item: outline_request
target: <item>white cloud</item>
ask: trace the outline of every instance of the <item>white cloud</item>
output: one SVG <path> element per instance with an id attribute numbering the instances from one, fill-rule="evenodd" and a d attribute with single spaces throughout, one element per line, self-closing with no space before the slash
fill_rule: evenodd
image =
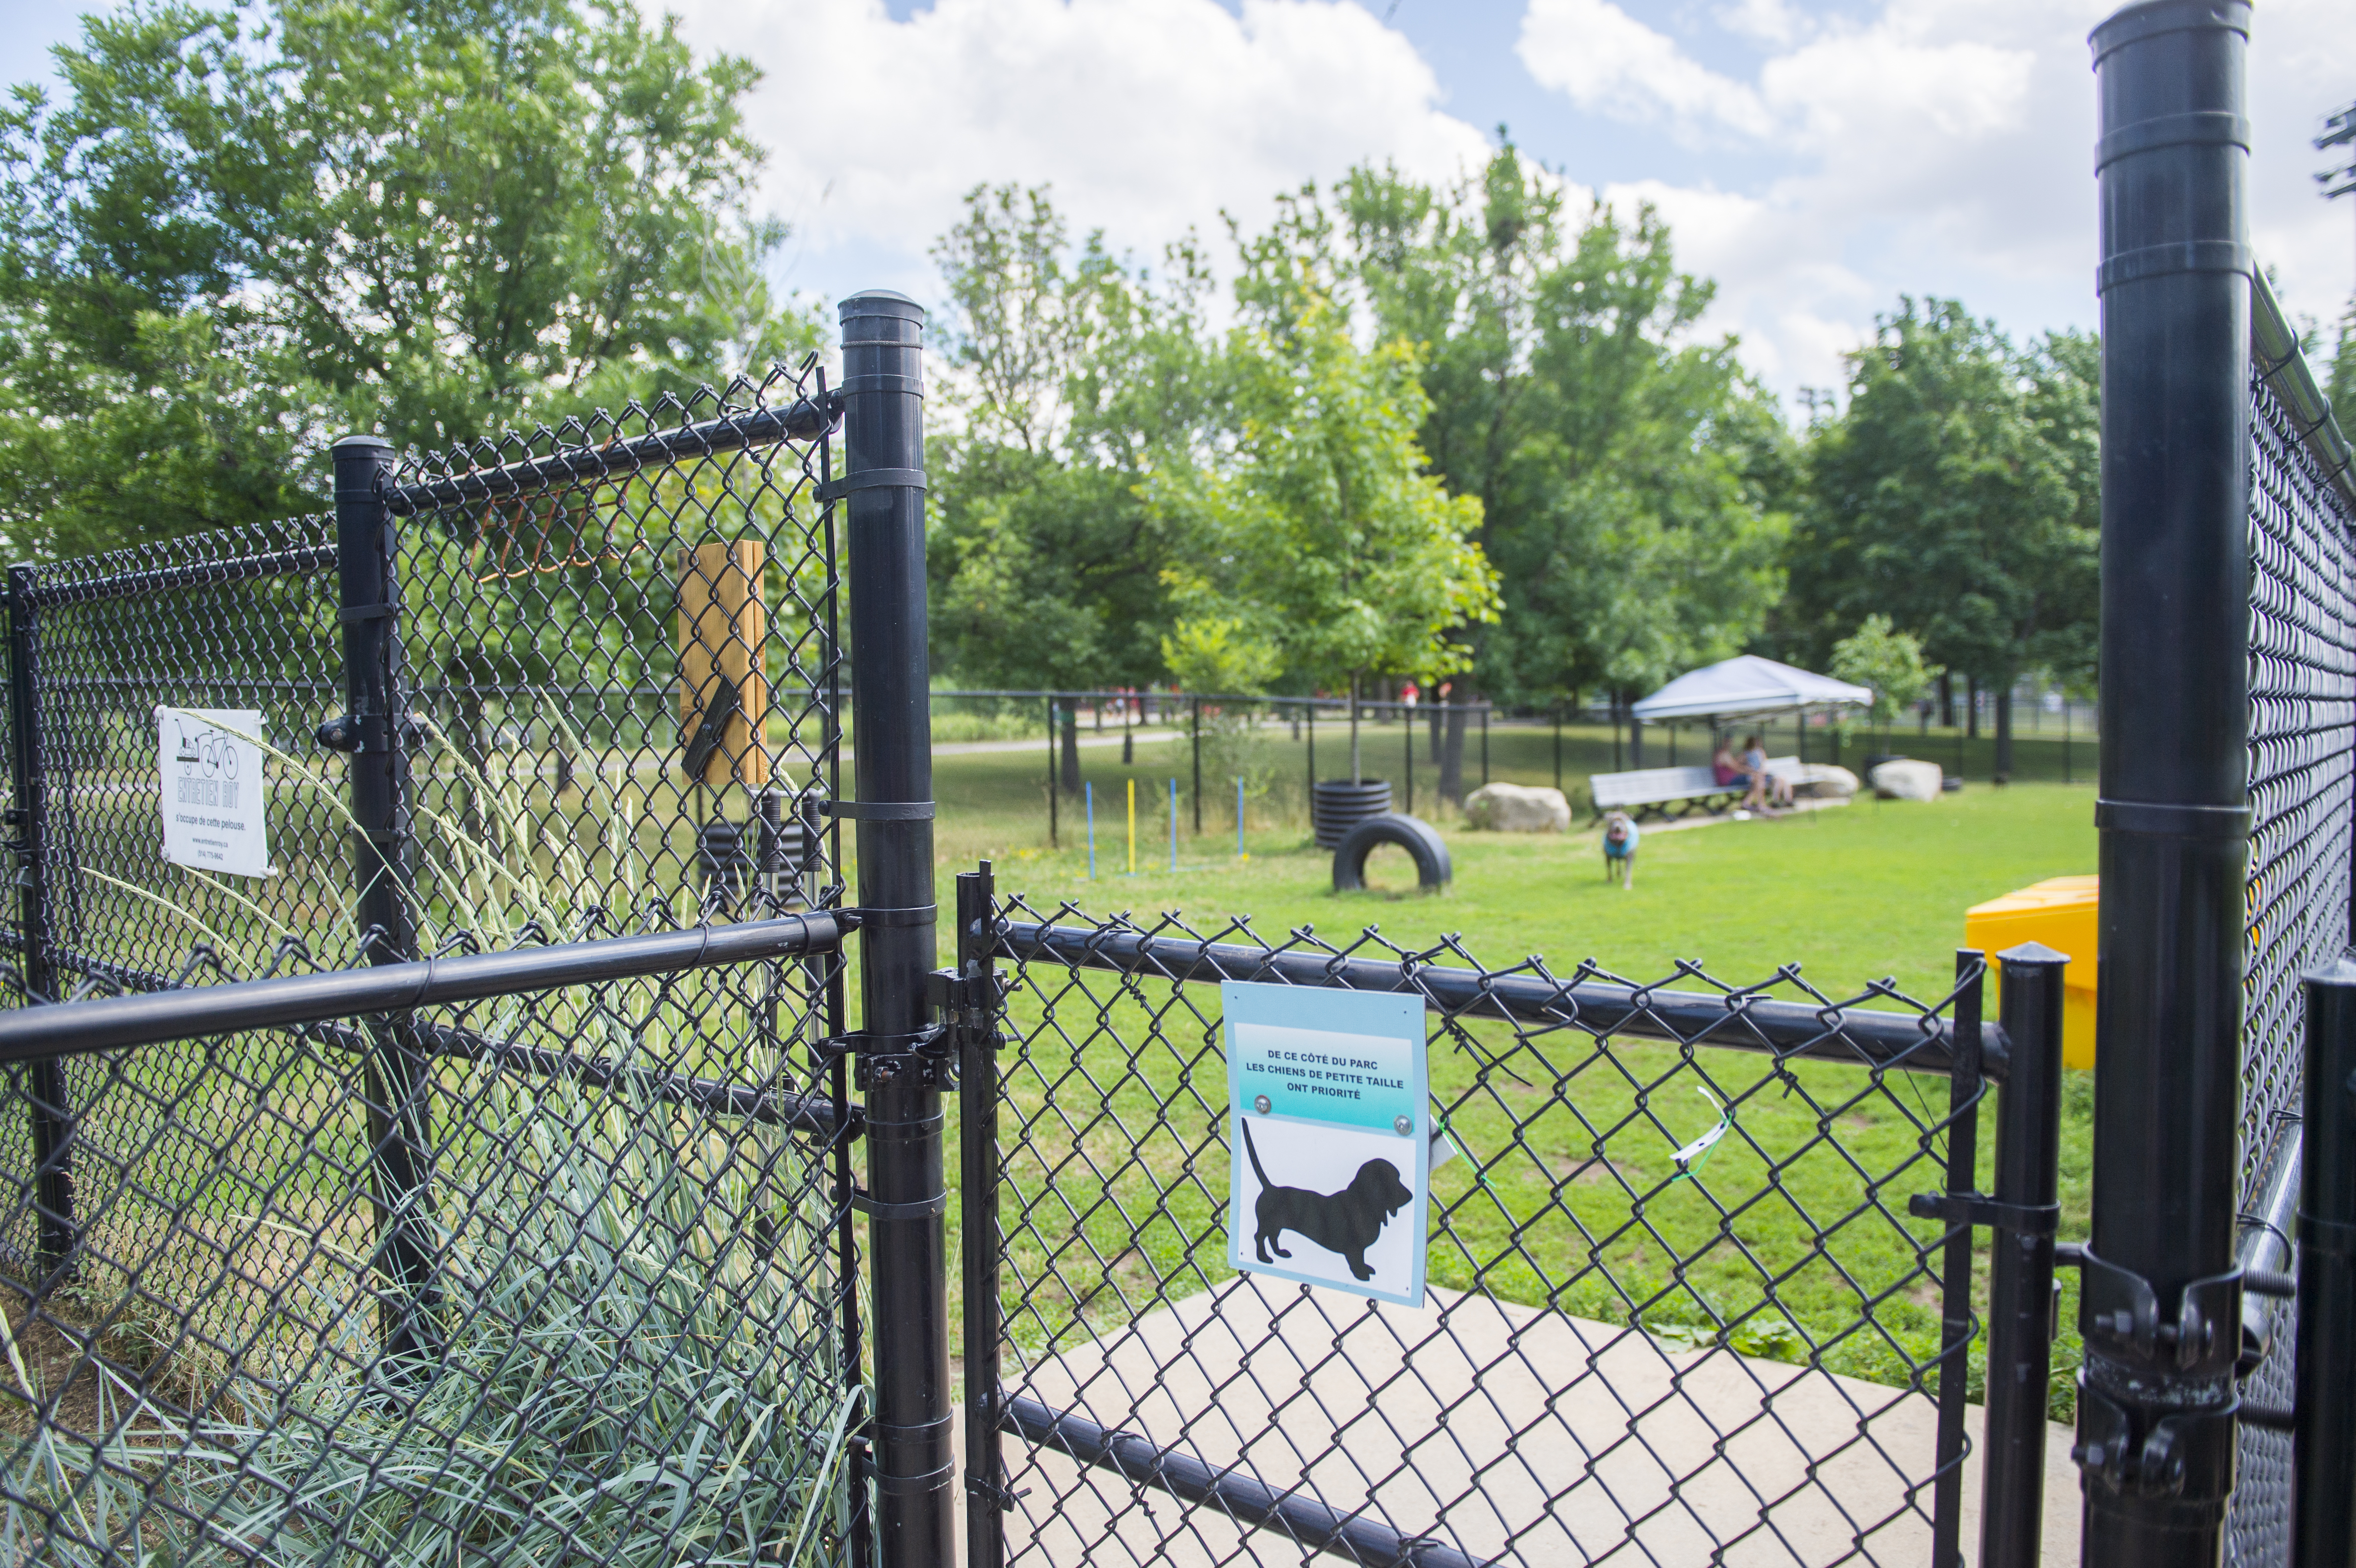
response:
<path id="1" fill-rule="evenodd" d="M 1567 93 L 1580 107 L 1628 119 L 1665 123 L 1676 133 L 1690 137 L 1706 126 L 1719 125 L 1753 135 L 1770 133 L 1774 121 L 1754 91 L 1707 69 L 1688 58 L 1673 39 L 1640 23 L 1607 0 L 1529 0 L 1516 49 L 1536 80 Z"/>
<path id="2" fill-rule="evenodd" d="M 891 20 L 880 0 L 672 0 L 699 54 L 723 48 L 749 54 L 769 75 L 751 102 L 751 129 L 772 151 L 762 197 L 797 227 L 803 253 L 791 281 L 831 292 L 856 283 L 882 283 L 926 299 L 937 286 L 925 250 L 956 218 L 960 197 L 976 183 L 1048 183 L 1076 229 L 1105 228 L 1112 243 L 1149 259 L 1191 227 L 1217 242 L 1222 208 L 1258 224 L 1277 192 L 1383 158 L 1425 177 L 1448 178 L 1487 155 L 1483 134 L 1443 111 L 1433 72 L 1403 37 L 1342 0 L 1245 0 L 1239 16 L 1212 0 L 944 0 L 902 22 Z"/>
<path id="3" fill-rule="evenodd" d="M 1772 45 L 1788 45 L 1809 31 L 1809 19 L 1787 0 L 1734 0 L 1716 13 L 1721 24 L 1736 33 Z"/>
<path id="4" fill-rule="evenodd" d="M 1611 186 L 1607 199 L 1654 201 L 1673 222 L 1682 264 L 1719 280 L 1719 301 L 1708 325 L 1742 333 L 1748 358 L 1782 389 L 1837 380 L 1841 351 L 1868 338 L 1874 313 L 1892 308 L 1900 292 L 1953 293 L 2017 333 L 2094 322 L 2094 86 L 2085 37 L 2115 0 L 1885 0 L 1868 19 L 1804 25 L 1776 0 L 1749 0 L 1716 15 L 1719 26 L 1768 45 L 1750 81 L 1717 74 L 1605 0 L 1530 0 L 1521 50 L 1534 75 L 1590 110 L 1637 123 L 1662 124 L 1688 142 L 1735 144 L 1780 170 L 1745 192 L 1652 179 Z M 2356 30 L 2346 26 L 2344 0 L 2269 0 L 2257 16 L 2251 51 L 2253 232 L 2260 254 L 2278 270 L 2294 308 L 2335 316 L 2350 285 L 2349 213 L 2318 202 L 2308 175 L 2318 160 L 2304 140 L 2356 79 Z M 1719 106 L 1749 95 L 1766 124 L 1754 130 Z M 1590 37 L 1622 40 L 1634 31 L 1650 41 L 1588 48 L 1581 65 L 1569 59 Z M 1588 19 L 1586 33 L 1561 33 L 1558 19 L 1575 12 Z M 1690 85 L 1705 80 L 1724 88 L 1706 96 Z"/>

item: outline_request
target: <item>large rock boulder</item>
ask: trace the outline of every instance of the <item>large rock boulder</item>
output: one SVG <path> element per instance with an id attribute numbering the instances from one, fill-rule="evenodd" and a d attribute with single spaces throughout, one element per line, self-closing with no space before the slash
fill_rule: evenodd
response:
<path id="1" fill-rule="evenodd" d="M 1880 798 L 1928 802 L 1937 800 L 1943 793 L 1943 770 L 1938 763 L 1916 760 L 1900 759 L 1885 763 L 1872 770 L 1869 781 Z"/>
<path id="2" fill-rule="evenodd" d="M 1855 795 L 1860 786 L 1858 776 L 1847 769 L 1834 764 L 1805 764 L 1794 784 L 1794 794 L 1801 797 L 1825 799 L 1847 799 Z"/>
<path id="3" fill-rule="evenodd" d="M 1549 787 L 1528 787 L 1499 783 L 1483 786 L 1466 798 L 1465 812 L 1468 823 L 1477 829 L 1527 832 L 1560 832 L 1568 830 L 1571 814 L 1564 793 Z"/>

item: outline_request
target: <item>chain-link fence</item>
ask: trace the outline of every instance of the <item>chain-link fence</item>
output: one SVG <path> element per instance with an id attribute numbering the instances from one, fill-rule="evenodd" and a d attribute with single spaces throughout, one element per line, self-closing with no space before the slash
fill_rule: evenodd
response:
<path id="1" fill-rule="evenodd" d="M 1819 994 L 1792 971 L 1735 987 L 1690 966 L 1649 983 L 1584 966 L 1558 976 L 1536 960 L 1488 969 L 1455 943 L 1410 953 L 1369 933 L 1346 943 L 1087 917 L 1015 902 L 969 957 L 1008 962 L 997 1056 L 966 1059 L 967 1203 L 995 1211 L 968 1222 L 968 1362 L 969 1418 L 1004 1429 L 1002 1474 L 979 1451 L 969 1484 L 1004 1507 L 1002 1539 L 974 1538 L 973 1563 L 1301 1562 L 1323 1551 L 1366 1563 L 1960 1562 L 1979 1373 L 1970 1231 L 1922 1218 L 1972 1188 L 1982 1079 L 1977 955 L 1948 996 L 1918 1000 L 1879 985 L 1851 997 Z M 1428 1025 L 1431 1119 L 1449 1145 L 1431 1179 L 1428 1304 L 1406 1308 L 1237 1273 L 1227 1264 L 1229 1112 L 1219 980 L 1404 993 L 1420 999 Z"/>
<path id="2" fill-rule="evenodd" d="M 2246 1260 L 2275 1270 L 2288 1267 L 2290 1213 L 2296 1193 L 2304 1049 L 2301 976 L 2327 965 L 2351 941 L 2351 827 L 2356 820 L 2356 509 L 2339 473 L 2347 464 L 2293 336 L 2267 289 L 2257 287 L 2254 322 L 2249 485 L 2250 646 L 2249 798 L 2253 813 L 2248 881 L 2240 1191 Z M 2287 1432 L 2244 1423 L 2228 1547 L 2235 1563 L 2278 1563 L 2289 1553 L 2290 1443 Z M 2292 1406 L 2294 1314 L 2289 1302 L 2265 1296 L 2248 1312 L 2269 1350 L 2243 1387 L 2245 1401 L 2283 1411 Z"/>
<path id="3" fill-rule="evenodd" d="M 390 1026 L 328 1020 L 102 1054 L 16 1055 L 1 1144 L 0 1284 L 16 1348 L 3 1554 L 110 1562 L 186 1549 L 289 1562 L 348 1549 L 364 1561 L 772 1561 L 792 1541 L 838 1561 L 857 1509 L 862 1371 L 848 1119 L 793 1126 L 779 1104 L 848 1104 L 841 955 L 831 943 L 783 961 L 637 986 L 573 987 Z M 824 818 L 843 752 L 833 508 L 820 502 L 838 405 L 812 366 L 405 464 L 339 446 L 337 511 L 12 572 L 9 723 L 19 880 L 8 933 L 20 1001 L 145 992 L 167 1007 L 226 979 L 671 931 L 841 906 L 839 834 Z"/>
<path id="4" fill-rule="evenodd" d="M 72 1049 L 74 1247 L 63 1276 L 5 1291 L 5 1368 L 0 1368 L 0 1559 L 46 1563 L 841 1563 L 854 1521 L 848 1456 L 861 1415 L 861 1378 L 841 1330 L 853 1276 L 830 1156 L 857 1128 L 839 1102 L 798 1090 L 793 1044 L 810 1024 L 786 968 L 839 945 L 831 916 L 773 922 L 321 974 L 290 947 L 276 978 L 7 1014 L 0 1056 Z M 404 1079 L 359 1066 L 388 1053 L 414 1059 L 416 1092 L 399 1103 L 373 1102 L 362 1084 Z M 35 1186 L 18 1180 L 1 1201 L 10 1234 L 31 1225 Z"/>

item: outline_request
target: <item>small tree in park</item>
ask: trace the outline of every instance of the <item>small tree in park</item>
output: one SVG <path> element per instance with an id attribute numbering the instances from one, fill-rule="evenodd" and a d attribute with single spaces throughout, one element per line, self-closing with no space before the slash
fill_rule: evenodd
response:
<path id="1" fill-rule="evenodd" d="M 1416 350 L 1402 341 L 1361 350 L 1350 338 L 1345 313 L 1306 277 L 1283 308 L 1265 308 L 1230 335 L 1225 353 L 1230 421 L 1226 437 L 1192 474 L 1162 482 L 1158 502 L 1194 513 L 1205 528 L 1203 556 L 1169 574 L 1182 611 L 1169 647 L 1218 646 L 1231 662 L 1287 670 L 1323 690 L 1382 673 L 1430 682 L 1467 667 L 1471 652 L 1450 636 L 1451 629 L 1496 617 L 1497 579 L 1475 541 L 1482 508 L 1477 497 L 1451 497 L 1427 468 L 1416 434 L 1429 410 Z M 1352 719 L 1352 779 L 1362 777 L 1355 702 Z"/>
<path id="2" fill-rule="evenodd" d="M 1914 635 L 1895 630 L 1889 616 L 1877 613 L 1869 616 L 1857 631 L 1834 645 L 1831 671 L 1837 678 L 1870 688 L 1875 693 L 1869 714 L 1883 726 L 1885 736 L 1889 722 L 1924 694 L 1943 672 L 1941 667 L 1925 662 L 1921 641 Z"/>

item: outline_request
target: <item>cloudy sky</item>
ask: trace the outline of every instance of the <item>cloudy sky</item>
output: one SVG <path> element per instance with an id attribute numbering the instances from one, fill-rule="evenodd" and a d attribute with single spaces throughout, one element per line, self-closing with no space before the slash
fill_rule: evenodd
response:
<path id="1" fill-rule="evenodd" d="M 1671 219 L 1683 264 L 1720 283 L 1711 329 L 1740 333 L 1748 360 L 1783 394 L 1837 380 L 1839 357 L 1902 293 L 1954 294 L 2017 333 L 2093 322 L 2093 85 L 2083 36 L 2115 0 L 671 0 L 697 48 L 744 52 L 766 70 L 751 118 L 772 152 L 761 200 L 796 226 L 782 281 L 828 298 L 878 283 L 930 301 L 938 289 L 926 250 L 977 181 L 1048 182 L 1074 221 L 1146 258 L 1189 228 L 1218 236 L 1223 211 L 1257 223 L 1275 193 L 1372 158 L 1439 180 L 1479 164 L 1505 123 L 1521 146 L 1580 190 L 1622 207 L 1651 200 Z M 2254 240 L 2294 313 L 2333 321 L 2356 286 L 2356 197 L 2325 204 L 2309 177 L 2324 160 L 2308 144 L 2326 112 L 2356 98 L 2356 11 L 2344 0 L 2260 0 L 2252 46 Z M 0 0 L 18 19 L 0 43 L 0 68 L 22 80 L 70 14 Z"/>

